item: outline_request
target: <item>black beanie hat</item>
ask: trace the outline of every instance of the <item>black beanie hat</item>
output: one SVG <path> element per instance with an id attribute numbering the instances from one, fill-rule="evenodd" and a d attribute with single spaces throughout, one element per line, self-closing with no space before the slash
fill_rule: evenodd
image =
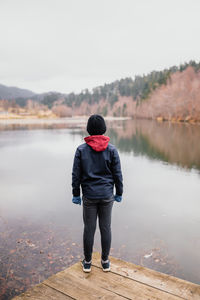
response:
<path id="1" fill-rule="evenodd" d="M 101 115 L 95 114 L 89 117 L 87 125 L 87 130 L 90 135 L 101 135 L 105 133 L 106 131 L 106 126 L 104 118 Z"/>

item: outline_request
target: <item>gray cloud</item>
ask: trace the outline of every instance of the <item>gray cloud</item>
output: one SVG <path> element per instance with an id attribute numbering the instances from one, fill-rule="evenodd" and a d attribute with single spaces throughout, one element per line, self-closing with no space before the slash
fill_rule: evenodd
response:
<path id="1" fill-rule="evenodd" d="M 157 70 L 192 59 L 199 61 L 200 45 L 198 37 L 200 29 L 199 13 L 200 5 L 199 0 L 171 0 L 167 1 L 153 0 L 149 1 L 145 0 L 60 0 L 0 0 L 0 34 L 1 38 L 0 57 L 0 84 L 14 85 L 38 92 L 53 90 L 64 92 L 78 91 L 128 76 L 133 76 L 149 72 L 155 69 Z"/>

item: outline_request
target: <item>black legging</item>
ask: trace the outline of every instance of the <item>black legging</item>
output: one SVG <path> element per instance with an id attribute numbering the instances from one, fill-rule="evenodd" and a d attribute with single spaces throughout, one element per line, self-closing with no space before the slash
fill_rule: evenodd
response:
<path id="1" fill-rule="evenodd" d="M 87 262 L 91 261 L 93 248 L 95 231 L 96 231 L 96 227 L 97 215 L 99 220 L 99 226 L 101 237 L 101 243 L 102 251 L 101 256 L 102 260 L 107 260 L 109 255 L 111 244 L 111 216 L 112 208 L 114 200 L 114 196 L 108 199 L 102 199 L 98 200 L 90 199 L 90 200 L 83 196 L 83 219 L 84 223 L 83 242 L 84 255 Z"/>

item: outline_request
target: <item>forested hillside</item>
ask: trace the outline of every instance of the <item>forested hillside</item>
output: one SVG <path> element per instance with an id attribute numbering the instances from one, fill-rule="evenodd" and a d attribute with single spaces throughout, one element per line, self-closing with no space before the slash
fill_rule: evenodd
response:
<path id="1" fill-rule="evenodd" d="M 187 120 L 194 119 L 200 120 L 200 64 L 193 61 L 179 65 L 179 67 L 173 66 L 162 71 L 153 71 L 147 75 L 137 76 L 134 79 L 130 78 L 125 78 L 102 86 L 96 87 L 90 92 L 87 88 L 78 94 L 72 93 L 68 94 L 64 94 L 57 92 L 51 92 L 38 95 L 34 94 L 27 97 L 19 97 L 3 98 L 0 103 L 3 110 L 11 108 L 15 110 L 20 108 L 36 110 L 50 110 L 56 115 L 61 117 L 79 115 L 87 115 L 93 113 L 100 113 L 106 116 L 125 116 L 145 118 L 171 119 Z"/>
<path id="2" fill-rule="evenodd" d="M 183 64 L 178 67 L 177 66 L 173 66 L 168 69 L 164 69 L 163 71 L 153 71 L 149 74 L 141 76 L 136 76 L 135 79 L 129 78 L 118 80 L 109 84 L 105 84 L 102 86 L 96 87 L 90 92 L 87 88 L 79 94 L 71 93 L 67 95 L 62 95 L 58 93 L 53 93 L 45 96 L 42 102 L 50 107 L 52 107 L 55 101 L 61 97 L 65 97 L 62 103 L 70 107 L 74 106 L 80 106 L 83 101 L 91 105 L 97 103 L 102 99 L 106 100 L 111 107 L 112 107 L 115 102 L 117 102 L 120 96 L 132 97 L 136 101 L 140 102 L 140 101 L 148 98 L 152 91 L 162 85 L 166 85 L 167 81 L 173 73 L 179 72 L 183 72 L 188 66 L 192 66 L 196 73 L 200 68 L 200 63 L 196 63 L 195 61 L 191 61 L 188 63 Z"/>

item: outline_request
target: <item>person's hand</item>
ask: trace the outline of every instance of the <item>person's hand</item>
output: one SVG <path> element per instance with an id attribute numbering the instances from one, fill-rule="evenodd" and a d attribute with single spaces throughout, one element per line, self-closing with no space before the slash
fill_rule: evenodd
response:
<path id="1" fill-rule="evenodd" d="M 115 194 L 114 198 L 116 202 L 121 202 L 122 200 L 122 196 L 116 195 Z"/>
<path id="2" fill-rule="evenodd" d="M 74 204 L 78 204 L 81 205 L 81 197 L 79 196 L 73 196 L 72 201 Z"/>

